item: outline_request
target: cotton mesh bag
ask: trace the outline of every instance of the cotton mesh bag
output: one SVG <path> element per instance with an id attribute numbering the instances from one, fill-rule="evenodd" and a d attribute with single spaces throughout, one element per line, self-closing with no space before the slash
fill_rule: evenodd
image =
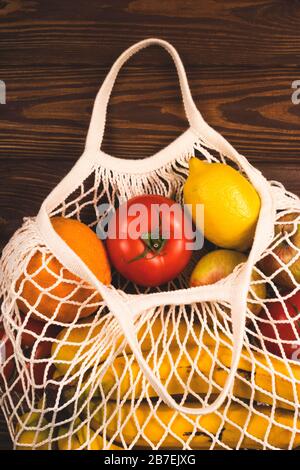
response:
<path id="1" fill-rule="evenodd" d="M 300 395 L 300 367 L 296 348 L 292 359 L 286 355 L 287 346 L 299 342 L 297 307 L 292 317 L 287 304 L 300 290 L 293 267 L 300 256 L 295 240 L 299 222 L 300 206 L 298 197 L 286 191 L 279 182 L 269 181 L 222 137 L 205 122 L 192 99 L 183 65 L 174 47 L 164 40 L 147 39 L 132 46 L 119 57 L 108 74 L 96 98 L 84 152 L 73 168 L 43 202 L 37 217 L 27 218 L 3 250 L 1 261 L 1 317 L 6 339 L 2 341 L 0 377 L 1 405 L 15 448 L 89 450 L 112 449 L 294 449 L 300 445 L 299 399 Z M 97 208 L 104 202 L 116 207 L 122 202 L 140 194 L 159 194 L 183 203 L 183 186 L 188 175 L 189 159 L 195 155 L 209 163 L 223 162 L 240 171 L 253 185 L 260 197 L 261 206 L 254 239 L 247 261 L 239 265 L 230 276 L 212 285 L 189 288 L 189 268 L 163 288 L 142 288 L 125 280 L 115 272 L 110 285 L 102 284 L 92 271 L 52 227 L 51 218 L 61 216 L 83 222 L 95 231 L 102 217 Z M 150 45 L 162 46 L 171 56 L 177 69 L 185 111 L 189 124 L 188 130 L 160 152 L 144 160 L 125 161 L 106 154 L 101 149 L 109 98 L 119 70 L 134 53 Z M 45 269 L 52 279 L 52 287 L 36 285 L 39 294 L 35 302 L 22 313 L 22 290 L 26 282 L 35 283 L 35 274 Z M 291 325 L 293 336 L 281 337 L 277 331 L 274 339 L 262 335 L 261 322 L 273 329 L 272 305 L 279 302 L 285 314 L 279 323 Z M 75 304 L 78 312 L 68 325 L 60 321 L 56 312 L 68 304 Z M 43 296 L 56 305 L 52 317 L 45 316 L 40 306 Z M 260 267 L 266 257 L 276 260 L 276 270 L 268 275 Z M 28 325 L 32 316 L 43 321 L 44 331 L 34 334 Z M 286 264 L 278 254 L 277 247 L 284 242 L 292 254 Z M 55 294 L 54 286 L 68 282 L 69 294 L 63 298 Z M 27 332 L 35 337 L 31 350 L 22 349 L 22 338 Z M 41 359 L 36 351 L 47 342 L 51 347 L 51 357 Z M 281 276 L 289 277 L 290 291 L 285 294 L 276 281 Z M 266 299 L 255 296 L 255 284 L 266 285 Z M 78 321 L 82 311 L 89 308 L 95 312 L 84 321 Z M 35 270 L 29 269 L 30 261 L 38 253 L 40 262 Z M 74 300 L 81 288 L 87 293 L 82 301 Z M 254 313 L 253 304 L 260 306 L 263 315 Z M 38 366 L 43 366 L 42 377 L 37 377 Z M 270 352 L 270 342 L 280 353 Z M 59 335 L 49 334 L 56 327 Z M 57 261 L 62 268 L 52 269 Z M 9 378 L 8 368 L 14 369 Z"/>

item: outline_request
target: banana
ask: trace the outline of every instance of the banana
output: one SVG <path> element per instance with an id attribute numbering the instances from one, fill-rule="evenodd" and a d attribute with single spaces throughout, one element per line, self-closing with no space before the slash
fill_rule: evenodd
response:
<path id="1" fill-rule="evenodd" d="M 48 443 L 40 444 L 47 439 L 48 439 L 49 435 L 48 431 L 44 430 L 46 431 L 39 431 L 37 437 L 36 436 L 36 432 L 34 431 L 26 431 L 22 432 L 18 440 L 18 444 L 16 446 L 16 450 L 49 450 Z"/>
<path id="2" fill-rule="evenodd" d="M 72 375 L 78 371 L 85 357 L 88 355 L 90 348 L 94 346 L 97 337 L 104 337 L 105 333 L 106 323 L 95 325 L 81 321 L 77 323 L 84 325 L 69 331 L 69 327 L 64 328 L 57 336 L 57 342 L 53 342 L 51 355 L 53 363 L 58 371 L 59 375 L 65 375 L 68 371 Z M 189 325 L 184 321 L 174 325 L 173 321 L 166 322 L 158 316 L 152 323 L 150 327 L 146 321 L 139 329 L 137 333 L 138 338 L 142 351 L 147 351 L 153 349 L 153 343 L 159 338 L 163 338 L 167 343 L 171 338 L 173 346 L 177 346 L 186 342 L 186 344 L 195 343 L 201 334 L 201 326 L 194 322 L 193 329 L 194 334 L 190 333 Z M 124 340 L 123 334 L 117 338 L 116 342 L 104 350 L 102 356 L 96 360 L 100 363 L 104 362 L 111 353 L 118 350 Z M 130 354 L 131 350 L 129 346 L 125 345 L 125 353 Z M 79 357 L 73 361 L 77 353 Z M 84 341 L 87 344 L 83 345 Z"/>
<path id="3" fill-rule="evenodd" d="M 28 412 L 21 416 L 20 420 L 21 422 L 17 423 L 16 430 L 17 439 L 16 450 L 49 450 L 48 443 L 41 443 L 48 439 L 50 430 L 49 429 L 39 430 L 38 429 L 39 426 L 41 428 L 46 426 L 47 422 L 45 418 L 41 417 L 41 413 L 43 412 L 36 411 L 34 412 Z M 42 410 L 42 401 L 40 400 L 38 407 L 39 410 Z M 25 430 L 22 430 L 24 424 Z M 28 428 L 37 428 L 32 430 Z"/>
<path id="4" fill-rule="evenodd" d="M 229 338 L 222 333 L 218 332 L 221 341 L 218 345 L 213 335 L 203 328 L 198 323 L 194 323 L 191 331 L 185 321 L 180 321 L 176 326 L 173 321 L 167 322 L 164 317 L 158 316 L 149 327 L 148 321 L 140 328 L 137 334 L 143 352 L 146 356 L 156 342 L 160 340 L 160 353 L 165 349 L 169 349 L 172 357 L 166 354 L 160 366 L 155 368 L 162 381 L 166 383 L 170 394 L 182 394 L 188 382 L 192 391 L 201 394 L 214 393 L 218 394 L 225 383 L 227 376 L 227 371 L 223 369 L 231 366 L 231 352 L 232 344 Z M 245 399 L 250 399 L 267 404 L 273 404 L 276 396 L 276 406 L 286 409 L 294 409 L 300 401 L 300 366 L 286 362 L 281 359 L 255 351 L 250 352 L 244 347 L 240 361 L 234 387 L 235 396 Z M 70 331 L 66 328 L 58 335 L 59 343 L 54 343 L 52 348 L 53 358 L 58 374 L 73 373 L 80 368 L 84 354 L 88 354 L 90 348 L 94 343 L 96 335 L 104 335 L 103 325 L 85 324 L 80 328 L 76 328 Z M 134 396 L 140 396 L 144 383 L 137 362 L 129 360 L 131 352 L 130 347 L 126 345 L 123 354 L 115 358 L 113 365 L 108 370 L 103 378 L 102 387 L 110 399 L 122 398 L 126 396 L 130 397 L 130 391 L 134 383 Z M 112 348 L 116 351 L 125 339 L 121 335 L 112 347 L 108 347 L 97 361 L 100 365 L 108 356 Z M 184 343 L 190 357 L 190 362 L 184 352 L 176 365 L 176 372 L 171 372 Z M 74 367 L 74 358 L 83 342 L 87 340 L 89 334 L 90 339 L 82 349 Z M 191 366 L 194 361 L 197 365 L 198 371 L 191 375 Z M 154 390 L 149 387 L 148 394 L 152 397 L 156 396 Z M 200 355 L 197 340 L 203 345 Z M 149 360 L 150 366 L 154 368 L 153 358 Z M 209 383 L 214 383 L 213 387 L 209 389 Z M 214 355 L 218 361 L 213 360 Z"/>
<path id="5" fill-rule="evenodd" d="M 82 362 L 82 357 L 87 353 L 94 343 L 95 339 L 102 329 L 102 325 L 97 325 L 87 324 L 87 325 L 77 328 L 71 330 L 67 327 L 60 332 L 57 337 L 58 342 L 53 342 L 51 356 L 58 373 L 57 375 L 65 375 L 70 368 L 71 375 L 78 371 Z M 74 357 L 80 351 L 80 356 L 74 365 Z M 88 342 L 84 347 L 82 342 Z M 82 321 L 78 323 L 84 325 Z"/>
<path id="6" fill-rule="evenodd" d="M 172 449 L 186 447 L 193 449 L 227 448 L 258 449 L 274 447 L 274 448 L 285 449 L 289 447 L 295 448 L 300 445 L 300 418 L 294 423 L 294 414 L 286 410 L 277 409 L 272 411 L 272 407 L 258 406 L 250 411 L 242 405 L 230 403 L 230 406 L 221 407 L 218 412 L 198 417 L 191 415 L 185 416 L 174 411 L 164 404 L 158 406 L 152 405 L 150 409 L 148 402 L 143 402 L 133 410 L 131 402 L 126 402 L 119 407 L 112 401 L 108 401 L 94 417 L 91 424 L 94 429 L 99 429 L 103 422 L 103 415 L 105 409 L 106 434 L 118 442 L 120 434 L 129 445 L 133 443 L 138 447 L 151 447 Z M 290 429 L 296 426 L 296 431 L 294 436 Z M 155 407 L 155 414 L 151 413 Z M 240 433 L 245 429 L 245 434 Z"/>
<path id="7" fill-rule="evenodd" d="M 58 436 L 59 438 L 57 442 L 58 448 L 58 450 L 63 451 L 71 450 L 75 450 L 79 449 L 81 444 L 80 443 L 76 435 L 72 435 L 70 441 L 68 437 L 62 437 L 67 435 L 68 429 L 67 427 L 62 427 L 60 428 L 59 429 Z"/>
<path id="8" fill-rule="evenodd" d="M 96 434 L 93 430 L 88 428 L 88 426 L 84 425 L 79 429 L 72 435 L 70 439 L 67 436 L 69 428 L 66 426 L 62 426 L 59 430 L 58 435 L 60 438 L 58 441 L 58 450 L 75 450 L 79 449 L 83 444 L 84 446 L 83 450 L 104 450 L 104 441 L 102 436 Z M 107 450 L 122 450 L 124 449 L 111 443 Z M 85 445 L 87 441 L 90 441 L 88 445 Z"/>
<path id="9" fill-rule="evenodd" d="M 157 365 L 158 359 L 154 360 L 153 355 L 149 356 L 148 362 L 151 368 L 156 371 L 160 379 L 166 386 L 171 395 L 179 395 L 184 394 L 188 384 L 190 390 L 198 394 L 219 394 L 226 381 L 231 362 L 232 352 L 224 343 L 216 349 L 209 334 L 204 334 L 203 338 L 205 347 L 200 350 L 197 346 L 190 346 L 186 347 L 188 354 L 180 352 L 179 348 L 171 349 L 170 354 L 165 354 L 159 366 Z M 300 367 L 293 365 L 289 371 L 287 364 L 279 359 L 269 357 L 269 363 L 263 353 L 254 352 L 254 362 L 248 351 L 244 348 L 239 364 L 233 391 L 234 396 L 244 399 L 250 399 L 266 404 L 274 405 L 274 393 L 276 393 L 276 406 L 286 409 L 295 409 L 295 405 L 300 399 Z M 144 392 L 147 384 L 138 364 L 132 355 L 130 357 L 120 356 L 115 359 L 112 365 L 106 372 L 101 382 L 101 387 L 105 395 L 110 399 L 129 399 L 133 397 L 140 397 Z M 150 385 L 147 390 L 147 396 L 154 398 L 158 395 Z M 270 365 L 275 369 L 274 382 L 270 369 Z M 298 381 L 294 388 L 291 380 L 293 377 Z M 196 369 L 192 370 L 192 364 L 196 364 Z"/>

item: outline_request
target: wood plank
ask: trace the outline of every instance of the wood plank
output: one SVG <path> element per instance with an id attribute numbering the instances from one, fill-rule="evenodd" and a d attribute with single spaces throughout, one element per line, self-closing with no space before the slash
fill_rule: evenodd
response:
<path id="1" fill-rule="evenodd" d="M 51 0 L 51 2 L 36 1 L 32 2 L 14 1 L 2 2 L 0 6 L 0 17 L 1 27 L 0 34 L 1 48 L 0 65 L 4 66 L 8 63 L 18 65 L 31 64 L 77 64 L 81 66 L 99 63 L 107 65 L 128 46 L 137 41 L 149 37 L 159 37 L 169 40 L 176 46 L 188 65 L 224 64 L 239 65 L 266 65 L 298 64 L 300 57 L 300 6 L 298 1 L 274 0 L 209 0 L 201 1 L 187 0 L 157 1 L 141 0 L 89 0 L 88 8 L 85 0 Z M 151 63 L 158 58 L 158 52 L 144 53 L 142 60 Z"/>
<path id="2" fill-rule="evenodd" d="M 222 67 L 192 68 L 188 71 L 191 88 L 196 102 L 206 120 L 219 131 L 241 152 L 256 162 L 276 161 L 297 162 L 299 158 L 300 140 L 300 105 L 294 105 L 291 100 L 292 92 L 291 83 L 299 77 L 299 68 L 261 68 L 253 69 Z M 0 107 L 0 126 L 1 136 L 0 159 L 19 157 L 40 159 L 71 160 L 82 153 L 94 98 L 107 71 L 107 67 L 70 67 L 4 68 L 1 73 L 7 84 L 7 104 Z M 187 126 L 182 106 L 176 74 L 173 68 L 158 68 L 149 66 L 124 69 L 116 83 L 109 109 L 108 126 L 105 136 L 104 148 L 108 153 L 125 158 L 139 158 L 153 154 L 178 136 Z"/>
<path id="3" fill-rule="evenodd" d="M 42 158 L 39 160 L 31 160 L 27 161 L 14 159 L 0 160 L 0 174 L 6 174 L 0 186 L 0 250 L 12 234 L 21 224 L 24 217 L 32 216 L 36 215 L 42 202 L 47 195 L 70 169 L 73 164 L 69 161 L 62 160 L 58 167 L 56 160 L 43 161 Z M 257 166 L 269 180 L 278 180 L 285 184 L 287 189 L 300 195 L 300 182 L 297 176 L 299 172 L 299 164 L 295 163 L 290 164 L 274 163 L 273 164 L 260 162 Z"/>

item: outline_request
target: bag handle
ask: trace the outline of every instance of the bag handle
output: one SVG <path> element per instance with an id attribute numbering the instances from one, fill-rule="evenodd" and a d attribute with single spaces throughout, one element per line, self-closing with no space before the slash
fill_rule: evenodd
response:
<path id="1" fill-rule="evenodd" d="M 113 291 L 102 285 L 96 280 L 98 289 L 99 289 L 110 310 L 118 321 L 122 329 L 124 335 L 141 369 L 160 398 L 170 407 L 180 413 L 201 416 L 216 412 L 226 399 L 233 385 L 242 349 L 245 328 L 247 295 L 249 282 L 249 265 L 246 263 L 237 279 L 238 284 L 243 283 L 243 288 L 239 289 L 238 294 L 234 288 L 235 283 L 234 278 L 228 278 L 227 282 L 208 286 L 201 286 L 189 289 L 185 295 L 181 294 L 181 304 L 183 297 L 191 303 L 194 302 L 202 302 L 226 300 L 232 302 L 231 312 L 233 331 L 233 351 L 231 365 L 225 384 L 221 392 L 213 403 L 201 407 L 193 408 L 187 406 L 183 406 L 177 403 L 159 379 L 154 373 L 144 358 L 136 336 L 134 324 L 135 309 L 129 308 L 133 306 L 126 303 L 117 291 Z M 160 306 L 170 304 L 169 296 L 165 296 L 165 303 L 163 296 L 153 297 L 150 295 L 144 297 L 145 303 L 142 308 L 149 308 L 160 305 Z M 180 295 L 180 290 L 172 293 Z M 247 287 L 245 295 L 245 286 Z"/>
<path id="2" fill-rule="evenodd" d="M 74 179 L 78 178 L 82 179 L 84 175 L 88 174 L 93 164 L 91 152 L 85 152 L 89 161 L 81 158 L 71 172 L 49 196 L 44 202 L 36 219 L 38 229 L 43 240 L 59 260 L 63 264 L 72 272 L 91 283 L 98 290 L 117 319 L 130 346 L 147 378 L 162 399 L 170 406 L 179 412 L 197 415 L 202 415 L 216 411 L 227 397 L 233 383 L 242 349 L 245 325 L 246 309 L 248 291 L 253 266 L 263 251 L 269 244 L 273 235 L 275 214 L 276 210 L 272 193 L 269 185 L 261 173 L 249 164 L 246 158 L 241 155 L 216 131 L 205 122 L 193 102 L 182 63 L 175 49 L 165 41 L 154 39 L 148 39 L 134 45 L 122 54 L 110 71 L 97 96 L 94 108 L 86 145 L 88 150 L 99 150 L 103 136 L 105 124 L 107 106 L 111 91 L 118 72 L 121 67 L 131 55 L 144 47 L 154 44 L 163 46 L 171 55 L 176 65 L 180 81 L 185 110 L 191 126 L 201 135 L 205 135 L 208 141 L 221 153 L 226 155 L 238 164 L 245 172 L 261 197 L 261 208 L 253 244 L 247 261 L 239 273 L 237 279 L 229 278 L 227 284 L 222 283 L 209 286 L 196 287 L 192 289 L 158 293 L 140 297 L 139 302 L 133 301 L 126 301 L 115 291 L 101 284 L 83 262 L 56 233 L 49 218 L 49 207 L 74 187 Z M 229 300 L 231 304 L 231 309 L 233 332 L 233 351 L 231 367 L 226 383 L 216 401 L 212 404 L 199 408 L 191 408 L 178 405 L 149 367 L 143 356 L 139 346 L 135 332 L 134 321 L 135 315 L 146 309 L 161 305 L 211 301 Z"/>
<path id="3" fill-rule="evenodd" d="M 233 384 L 242 350 L 245 328 L 246 309 L 248 292 L 253 266 L 263 251 L 269 244 L 272 238 L 276 210 L 270 188 L 264 177 L 248 163 L 246 159 L 239 156 L 239 162 L 244 168 L 260 195 L 262 203 L 253 244 L 247 261 L 236 277 L 230 276 L 226 281 L 209 286 L 202 286 L 189 289 L 170 292 L 162 292 L 141 296 L 138 301 L 132 299 L 125 301 L 118 292 L 102 284 L 68 245 L 58 236 L 53 228 L 45 207 L 42 207 L 37 219 L 37 226 L 49 249 L 53 252 L 60 262 L 66 266 L 69 270 L 94 286 L 99 292 L 111 311 L 117 319 L 125 337 L 146 377 L 163 401 L 178 412 L 200 416 L 217 411 L 227 397 Z M 142 311 L 161 305 L 216 301 L 225 300 L 231 303 L 232 330 L 233 336 L 232 348 L 233 352 L 230 370 L 225 385 L 214 403 L 198 408 L 192 408 L 179 405 L 173 398 L 148 365 L 144 358 L 137 340 L 134 323 L 134 318 Z"/>
<path id="4" fill-rule="evenodd" d="M 250 166 L 248 176 L 255 181 L 255 185 L 261 197 L 262 203 L 253 244 L 247 261 L 236 277 L 232 275 L 225 281 L 209 286 L 203 286 L 169 292 L 163 292 L 145 295 L 136 300 L 124 300 L 118 292 L 102 284 L 78 256 L 56 233 L 44 206 L 37 217 L 37 226 L 49 249 L 53 252 L 60 262 L 66 266 L 69 270 L 94 286 L 99 292 L 111 311 L 117 319 L 125 337 L 146 377 L 161 398 L 167 404 L 178 412 L 196 415 L 203 415 L 215 412 L 222 404 L 227 397 L 233 384 L 242 350 L 244 336 L 247 298 L 253 266 L 262 252 L 270 243 L 274 225 L 275 209 L 269 185 L 263 177 Z M 137 340 L 134 323 L 134 318 L 142 311 L 161 305 L 216 301 L 225 300 L 231 303 L 232 330 L 233 336 L 232 347 L 233 351 L 230 369 L 225 385 L 214 403 L 198 408 L 191 408 L 179 405 L 173 398 L 148 365 L 144 358 Z"/>
<path id="5" fill-rule="evenodd" d="M 86 141 L 86 150 L 98 151 L 102 143 L 105 127 L 108 103 L 115 81 L 122 66 L 136 53 L 149 46 L 155 45 L 163 47 L 171 56 L 175 64 L 177 70 L 182 96 L 185 111 L 190 127 L 195 128 L 199 125 L 199 120 L 204 121 L 193 100 L 190 90 L 185 70 L 182 62 L 176 49 L 167 41 L 155 38 L 150 38 L 141 41 L 133 45 L 123 52 L 115 62 L 111 68 L 102 85 L 97 95 L 95 100 L 91 119 Z"/>

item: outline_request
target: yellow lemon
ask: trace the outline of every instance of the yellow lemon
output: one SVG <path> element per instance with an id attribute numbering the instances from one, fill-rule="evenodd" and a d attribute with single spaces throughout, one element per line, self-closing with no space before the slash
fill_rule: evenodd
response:
<path id="1" fill-rule="evenodd" d="M 190 159 L 189 175 L 184 186 L 184 202 L 191 205 L 193 219 L 199 229 L 203 231 L 206 238 L 213 243 L 221 247 L 240 250 L 248 249 L 252 242 L 260 209 L 260 199 L 255 189 L 247 179 L 237 171 L 228 165 L 221 163 L 211 163 L 202 161 L 196 158 Z M 197 205 L 202 204 L 204 208 L 204 227 L 197 211 Z"/>

